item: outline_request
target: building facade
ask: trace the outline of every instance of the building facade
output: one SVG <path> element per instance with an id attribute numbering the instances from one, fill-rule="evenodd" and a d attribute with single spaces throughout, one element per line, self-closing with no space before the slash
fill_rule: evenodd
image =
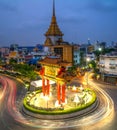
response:
<path id="1" fill-rule="evenodd" d="M 63 39 L 63 34 L 59 27 L 57 23 L 55 12 L 55 3 L 53 0 L 53 12 L 50 25 L 46 33 L 45 32 L 46 39 L 44 45 L 46 49 L 44 49 L 50 53 L 47 54 L 53 55 L 57 55 L 61 57 L 63 61 L 70 62 L 72 65 L 73 61 L 73 46 L 68 43 L 69 42 L 64 42 Z"/>
<path id="2" fill-rule="evenodd" d="M 73 53 L 74 57 L 73 56 L 74 61 L 74 65 L 76 65 L 80 64 L 80 46 L 76 45 L 74 45 Z"/>
<path id="3" fill-rule="evenodd" d="M 107 82 L 115 84 L 117 84 L 117 55 L 113 55 L 109 54 L 110 55 L 101 55 L 100 58 L 99 63 L 99 67 L 102 79 Z"/>

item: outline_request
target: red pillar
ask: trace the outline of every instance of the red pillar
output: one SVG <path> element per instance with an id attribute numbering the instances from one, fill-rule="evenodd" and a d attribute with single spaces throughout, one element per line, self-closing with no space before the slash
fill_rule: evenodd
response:
<path id="1" fill-rule="evenodd" d="M 60 105 L 60 100 L 61 100 L 60 96 L 60 92 L 61 88 L 60 90 L 61 87 L 59 83 L 57 85 L 57 98 Z"/>
<path id="2" fill-rule="evenodd" d="M 65 103 L 65 92 L 66 86 L 64 85 L 66 84 L 62 85 L 62 102 Z"/>
<path id="3" fill-rule="evenodd" d="M 48 78 L 47 80 L 47 85 L 46 90 L 48 96 L 50 92 L 50 86 Z"/>
<path id="4" fill-rule="evenodd" d="M 45 95 L 45 80 L 43 76 L 42 81 L 42 90 L 44 97 Z"/>
<path id="5" fill-rule="evenodd" d="M 45 95 L 45 80 L 44 76 L 45 72 L 45 68 L 43 66 L 40 72 L 40 73 L 42 76 L 42 90 L 44 97 Z"/>

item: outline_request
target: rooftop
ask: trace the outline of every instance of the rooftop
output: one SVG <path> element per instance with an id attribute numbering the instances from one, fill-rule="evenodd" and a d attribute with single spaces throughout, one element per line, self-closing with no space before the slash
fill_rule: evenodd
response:
<path id="1" fill-rule="evenodd" d="M 60 60 L 62 59 L 55 56 L 49 56 L 51 57 L 47 57 L 39 62 L 42 64 L 54 65 L 59 66 L 69 66 L 71 64 L 67 62 Z"/>

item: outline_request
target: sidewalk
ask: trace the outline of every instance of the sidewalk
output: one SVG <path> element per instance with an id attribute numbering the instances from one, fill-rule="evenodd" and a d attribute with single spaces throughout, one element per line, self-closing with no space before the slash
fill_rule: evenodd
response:
<path id="1" fill-rule="evenodd" d="M 92 79 L 95 80 L 93 81 L 100 83 L 101 84 L 113 86 L 113 87 L 117 87 L 117 83 L 116 85 L 114 84 L 110 84 L 112 83 L 105 82 L 101 80 Z"/>

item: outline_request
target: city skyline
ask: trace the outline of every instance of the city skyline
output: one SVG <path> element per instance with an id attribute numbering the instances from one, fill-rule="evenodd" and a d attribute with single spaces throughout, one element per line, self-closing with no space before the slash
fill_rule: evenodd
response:
<path id="1" fill-rule="evenodd" d="M 82 43 L 87 42 L 88 38 L 90 38 L 91 42 L 94 42 L 98 40 L 100 41 L 104 41 L 108 43 L 110 43 L 113 41 L 117 42 L 117 25 L 116 27 L 117 19 L 116 17 L 117 13 L 117 1 L 115 0 L 94 0 L 96 1 L 90 0 L 84 0 L 82 1 L 78 0 L 74 0 L 74 4 L 72 0 L 63 1 L 61 0 L 56 0 L 55 2 L 57 22 L 61 30 L 64 34 L 63 38 L 65 41 L 77 43 Z M 40 44 L 43 44 L 45 40 L 45 36 L 44 35 L 48 28 L 49 27 L 52 15 L 52 0 L 34 0 L 36 1 L 28 0 L 19 0 L 21 1 L 15 0 L 17 1 L 0 0 L 0 15 L 1 19 L 0 26 L 0 46 L 7 46 L 14 43 L 14 44 L 18 44 L 21 46 Z"/>

